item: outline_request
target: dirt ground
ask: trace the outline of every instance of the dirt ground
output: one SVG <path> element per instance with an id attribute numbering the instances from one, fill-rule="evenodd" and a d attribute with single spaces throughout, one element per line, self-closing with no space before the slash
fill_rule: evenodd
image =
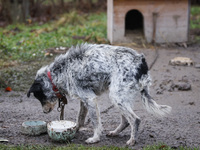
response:
<path id="1" fill-rule="evenodd" d="M 172 147 L 176 148 L 180 146 L 196 147 L 200 145 L 200 70 L 199 66 L 200 62 L 200 48 L 196 47 L 191 48 L 159 48 L 158 52 L 159 56 L 151 70 L 152 81 L 152 85 L 150 89 L 152 95 L 157 103 L 169 105 L 172 107 L 172 111 L 170 115 L 164 118 L 158 118 L 147 113 L 147 112 L 143 107 L 141 101 L 140 96 L 136 97 L 136 102 L 133 108 L 136 114 L 141 117 L 142 121 L 139 130 L 139 136 L 136 144 L 131 148 L 135 149 L 139 149 L 147 145 L 150 145 L 158 143 L 164 143 Z M 21 124 L 25 121 L 30 120 L 39 120 L 50 121 L 59 119 L 59 114 L 55 108 L 50 114 L 43 114 L 40 103 L 32 96 L 28 99 L 25 92 L 8 92 L 0 91 L 0 137 L 9 140 L 4 144 L 27 144 L 60 145 L 68 145 L 65 143 L 58 143 L 54 142 L 45 134 L 38 136 L 28 136 L 20 133 Z M 111 146 L 111 145 L 124 147 L 126 142 L 129 138 L 130 134 L 130 126 L 116 137 L 106 137 L 107 132 L 116 128 L 120 121 L 119 114 L 115 108 L 108 109 L 112 104 L 110 103 L 106 93 L 99 97 L 99 103 L 101 112 L 102 122 L 104 129 L 100 142 L 92 145 L 93 146 L 102 146 L 106 145 Z M 70 101 L 65 108 L 65 119 L 75 121 L 79 106 L 78 100 Z M 92 136 L 92 127 L 87 117 L 86 122 L 86 126 L 88 130 L 77 133 L 72 143 L 85 145 L 84 141 L 89 137 Z M 169 61 L 173 58 L 180 56 L 192 58 L 194 64 L 193 66 L 175 66 L 169 65 Z M 143 50 L 139 49 L 138 51 L 144 53 L 147 58 L 148 64 L 152 63 L 155 57 L 155 51 L 150 49 Z M 178 85 L 184 85 L 191 88 L 185 90 L 178 87 Z M 31 81 L 35 77 L 30 77 Z"/>

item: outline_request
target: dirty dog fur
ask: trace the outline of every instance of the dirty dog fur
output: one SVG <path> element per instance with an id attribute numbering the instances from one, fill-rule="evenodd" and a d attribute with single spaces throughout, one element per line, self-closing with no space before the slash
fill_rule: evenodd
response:
<path id="1" fill-rule="evenodd" d="M 133 111 L 133 104 L 135 96 L 137 92 L 141 93 L 142 101 L 148 112 L 161 116 L 163 116 L 171 111 L 171 107 L 166 105 L 158 105 L 149 94 L 150 78 L 147 64 L 143 54 L 139 54 L 133 49 L 124 47 L 107 45 L 84 44 L 70 48 L 67 53 L 57 57 L 54 62 L 47 66 L 41 68 L 37 73 L 33 84 L 28 92 L 28 98 L 32 92 L 36 98 L 39 99 L 42 105 L 44 113 L 50 112 L 54 107 L 57 101 L 55 93 L 52 89 L 52 85 L 51 80 L 47 77 L 47 72 L 50 71 L 53 82 L 59 90 L 62 93 L 68 96 L 72 99 L 80 99 L 80 110 L 77 119 L 77 129 L 83 127 L 86 115 L 89 114 L 94 130 L 94 135 L 86 140 L 86 143 L 94 143 L 100 141 L 102 129 L 100 114 L 96 99 L 98 95 L 99 95 L 106 90 L 109 90 L 109 98 L 119 111 L 121 114 L 121 124 L 114 130 L 109 132 L 107 136 L 114 136 L 118 134 L 122 131 L 129 125 L 131 126 L 131 133 L 130 138 L 127 142 L 127 145 L 134 145 L 137 135 L 140 122 L 140 118 Z"/>

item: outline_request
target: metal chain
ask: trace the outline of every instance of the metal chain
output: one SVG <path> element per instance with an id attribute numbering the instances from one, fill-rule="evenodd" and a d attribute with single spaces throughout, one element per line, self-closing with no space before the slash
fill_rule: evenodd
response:
<path id="1" fill-rule="evenodd" d="M 60 112 L 61 112 L 61 99 L 59 98 L 58 106 L 57 111 Z"/>
<path id="2" fill-rule="evenodd" d="M 64 120 L 64 109 L 66 103 L 67 105 L 67 101 L 65 101 L 61 98 L 59 98 L 58 106 L 57 111 L 60 112 L 60 120 Z"/>
<path id="3" fill-rule="evenodd" d="M 64 120 L 64 109 L 65 105 L 66 104 L 62 103 L 61 107 L 60 120 Z"/>

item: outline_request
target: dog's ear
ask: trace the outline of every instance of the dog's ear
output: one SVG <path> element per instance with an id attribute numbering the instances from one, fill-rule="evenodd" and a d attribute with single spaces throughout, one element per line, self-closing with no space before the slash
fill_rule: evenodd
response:
<path id="1" fill-rule="evenodd" d="M 30 94 L 36 92 L 40 91 L 41 90 L 41 86 L 40 83 L 33 83 L 27 94 L 27 97 L 30 97 Z"/>

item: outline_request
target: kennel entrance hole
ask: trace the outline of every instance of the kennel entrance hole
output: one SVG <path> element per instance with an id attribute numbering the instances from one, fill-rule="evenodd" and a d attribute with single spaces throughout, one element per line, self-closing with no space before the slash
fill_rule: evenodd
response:
<path id="1" fill-rule="evenodd" d="M 125 36 L 132 36 L 130 35 L 139 36 L 143 36 L 143 34 L 144 30 L 143 32 L 144 27 L 143 22 L 144 22 L 142 13 L 139 11 L 134 9 L 129 11 L 128 11 L 125 17 Z"/>

